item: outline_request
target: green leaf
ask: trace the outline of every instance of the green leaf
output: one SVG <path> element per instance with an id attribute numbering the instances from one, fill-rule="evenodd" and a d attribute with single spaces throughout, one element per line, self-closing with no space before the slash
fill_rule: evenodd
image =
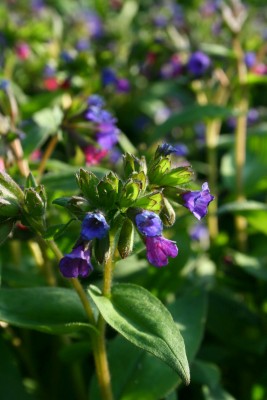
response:
<path id="1" fill-rule="evenodd" d="M 258 258 L 250 256 L 247 255 L 236 251 L 234 251 L 230 253 L 234 263 L 245 271 L 250 275 L 265 281 L 267 281 L 267 258 Z"/>
<path id="2" fill-rule="evenodd" d="M 178 298 L 174 303 L 170 304 L 168 308 L 183 335 L 188 358 L 189 362 L 193 360 L 200 346 L 204 333 L 207 310 L 207 293 L 201 290 L 192 288 L 188 292 Z"/>
<path id="3" fill-rule="evenodd" d="M 6 289 L 0 289 L 0 320 L 16 326 L 27 328 L 54 334 L 61 334 L 74 333 L 82 330 L 87 333 L 89 329 L 95 329 L 89 323 L 79 298 L 73 290 L 63 288 L 41 287 L 36 288 Z"/>
<path id="4" fill-rule="evenodd" d="M 26 391 L 23 385 L 22 379 L 16 360 L 14 354 L 8 346 L 4 340 L 0 335 L 0 352 L 1 356 L 0 369 L 0 377 L 1 397 L 4 399 L 14 399 L 27 400 L 34 399 Z"/>
<path id="5" fill-rule="evenodd" d="M 62 121 L 63 117 L 63 113 L 61 109 L 57 106 L 52 107 L 54 108 L 45 108 L 37 112 L 33 115 L 33 121 L 38 125 L 43 128 L 45 128 L 47 133 L 56 133 L 58 128 L 60 125 Z"/>
<path id="6" fill-rule="evenodd" d="M 109 324 L 131 342 L 137 346 L 153 354 L 175 370 L 186 384 L 189 384 L 190 378 L 190 374 L 183 339 L 169 312 L 160 301 L 145 289 L 139 286 L 131 284 L 118 284 L 113 287 L 110 298 L 103 296 L 100 292 L 98 288 L 91 286 L 89 292 L 100 312 L 106 321 Z"/>
<path id="7" fill-rule="evenodd" d="M 155 128 L 153 139 L 156 140 L 160 139 L 174 128 L 176 128 L 184 125 L 188 125 L 192 126 L 194 123 L 217 118 L 225 119 L 236 114 L 232 109 L 211 104 L 202 106 L 198 105 L 194 105 L 187 108 L 181 112 L 177 113 L 173 113 L 164 123 Z"/>
<path id="8" fill-rule="evenodd" d="M 120 335 L 119 335 L 108 344 L 108 357 L 112 374 L 112 387 L 115 400 L 134 400 L 138 399 L 153 400 L 157 400 L 166 396 L 170 391 L 174 390 L 181 381 L 174 371 L 160 360 L 152 356 L 148 353 L 141 349 L 136 347 L 126 340 Z M 90 387 L 90 398 L 97 400 L 101 398 L 95 376 Z"/>
<path id="9" fill-rule="evenodd" d="M 219 368 L 214 364 L 210 363 L 200 360 L 195 360 L 192 364 L 191 368 L 192 382 L 201 384 L 205 384 L 209 386 L 210 387 L 215 387 L 219 384 L 221 376 Z"/>
<path id="10" fill-rule="evenodd" d="M 266 204 L 255 201 L 251 201 L 247 200 L 249 201 L 235 202 L 227 203 L 219 208 L 218 213 L 221 214 L 229 212 L 237 213 L 241 213 L 245 215 L 246 215 L 247 212 L 254 211 L 267 211 L 267 206 Z"/>
<path id="11" fill-rule="evenodd" d="M 162 193 L 160 192 L 154 192 L 142 197 L 141 197 L 135 202 L 134 206 L 137 207 L 143 208 L 148 210 L 156 212 L 161 210 L 162 204 Z"/>

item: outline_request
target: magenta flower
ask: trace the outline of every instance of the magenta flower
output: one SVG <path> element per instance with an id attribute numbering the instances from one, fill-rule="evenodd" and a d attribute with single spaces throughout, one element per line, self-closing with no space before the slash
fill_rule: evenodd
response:
<path id="1" fill-rule="evenodd" d="M 191 211 L 196 218 L 200 220 L 201 219 L 207 214 L 207 209 L 209 204 L 214 198 L 214 196 L 210 194 L 210 192 L 207 181 L 202 185 L 202 189 L 201 191 L 197 191 L 187 192 L 181 195 L 183 199 L 184 203 L 183 205 Z"/>
<path id="2" fill-rule="evenodd" d="M 85 147 L 84 146 L 83 150 L 85 157 L 85 161 L 87 165 L 97 165 L 107 154 L 107 150 L 101 149 L 93 146 L 93 145 L 89 145 Z"/>
<path id="3" fill-rule="evenodd" d="M 178 248 L 175 242 L 167 239 L 162 236 L 155 236 L 153 237 L 146 237 L 145 240 L 147 251 L 147 258 L 150 263 L 156 267 L 160 267 L 164 266 L 168 264 L 168 257 L 175 258 L 178 254 Z"/>
<path id="4" fill-rule="evenodd" d="M 66 255 L 60 260 L 59 267 L 61 274 L 66 278 L 76 278 L 79 276 L 83 277 L 87 277 L 93 269 L 90 258 L 90 253 L 89 249 L 84 249 L 83 245 L 80 245 L 72 250 L 71 253 Z"/>
<path id="5" fill-rule="evenodd" d="M 16 47 L 16 55 L 17 55 L 19 59 L 24 60 L 28 59 L 30 55 L 30 48 L 28 44 L 24 42 L 20 42 L 22 43 L 18 43 Z"/>

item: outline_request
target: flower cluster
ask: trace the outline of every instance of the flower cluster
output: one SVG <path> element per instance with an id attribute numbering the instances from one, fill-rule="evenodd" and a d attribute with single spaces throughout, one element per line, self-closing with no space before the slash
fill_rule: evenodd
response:
<path id="1" fill-rule="evenodd" d="M 179 204 L 190 210 L 197 219 L 202 219 L 207 213 L 208 204 L 215 198 L 210 193 L 207 181 L 202 185 L 202 189 L 198 191 L 188 191 L 188 184 L 192 178 L 192 171 L 188 165 L 177 167 L 177 163 L 172 164 L 171 154 L 177 155 L 181 154 L 179 146 L 174 146 L 164 142 L 157 149 L 153 158 L 147 166 L 145 158 L 140 159 L 127 152 L 124 157 L 124 168 L 125 180 L 120 179 L 114 172 L 107 173 L 100 181 L 91 171 L 81 169 L 77 176 L 77 182 L 84 197 L 72 197 L 66 202 L 66 197 L 56 203 L 65 206 L 80 219 L 80 214 L 86 212 L 82 221 L 80 238 L 71 253 L 63 258 L 60 263 L 60 270 L 65 277 L 86 276 L 92 271 L 91 258 L 92 248 L 97 261 L 102 264 L 105 258 L 104 254 L 110 254 L 109 240 L 105 239 L 109 230 L 109 225 L 104 215 L 108 215 L 108 222 L 118 229 L 117 235 L 118 239 L 117 249 L 121 257 L 125 258 L 132 252 L 134 241 L 134 227 L 136 228 L 146 247 L 146 255 L 149 263 L 157 267 L 167 266 L 169 257 L 174 258 L 178 255 L 178 248 L 175 241 L 167 239 L 163 236 L 163 226 L 173 226 L 175 219 L 174 203 Z M 97 121 L 101 118 L 109 120 L 113 117 L 103 109 L 103 99 L 98 96 L 94 96 L 89 99 L 89 108 L 88 113 L 91 120 Z"/>
<path id="2" fill-rule="evenodd" d="M 142 235 L 144 235 L 144 240 L 146 245 L 147 253 L 147 258 L 150 263 L 157 267 L 161 267 L 168 264 L 168 257 L 175 258 L 178 254 L 178 249 L 175 242 L 167 239 L 162 236 L 163 226 L 162 222 L 158 215 L 153 212 L 145 210 L 135 216 L 135 221 L 137 228 Z"/>
<path id="3" fill-rule="evenodd" d="M 91 95 L 88 100 L 88 107 L 85 113 L 85 118 L 94 124 L 95 134 L 95 139 L 98 146 L 89 145 L 83 148 L 85 155 L 87 164 L 92 165 L 96 164 L 110 152 L 118 141 L 119 134 L 119 130 L 116 125 L 117 120 L 110 112 L 104 109 L 105 103 L 101 96 L 97 95 Z"/>
<path id="4" fill-rule="evenodd" d="M 72 251 L 61 259 L 59 266 L 61 272 L 64 277 L 68 278 L 87 277 L 93 269 L 91 262 L 91 257 L 90 242 L 94 239 L 100 239 L 106 236 L 108 232 L 109 227 L 103 214 L 95 212 L 96 213 L 87 213 L 82 223 L 81 235 L 81 239 L 76 247 L 74 247 Z"/>

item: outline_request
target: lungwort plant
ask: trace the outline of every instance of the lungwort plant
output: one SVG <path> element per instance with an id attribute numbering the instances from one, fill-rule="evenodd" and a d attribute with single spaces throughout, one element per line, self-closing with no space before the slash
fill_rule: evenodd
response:
<path id="1" fill-rule="evenodd" d="M 47 200 L 44 185 L 37 184 L 31 174 L 26 178 L 23 189 L 5 171 L 0 174 L 0 192 L 1 236 L 2 242 L 19 228 L 30 232 L 36 250 L 52 252 L 58 263 L 60 272 L 72 285 L 76 292 L 60 286 L 66 286 L 65 280 L 59 280 L 56 288 L 53 281 L 54 287 L 10 288 L 2 289 L 0 295 L 0 319 L 11 324 L 56 334 L 68 334 L 89 341 L 95 363 L 95 371 L 102 398 L 108 400 L 121 398 L 115 381 L 113 390 L 111 379 L 113 373 L 109 366 L 106 348 L 106 323 L 131 343 L 164 362 L 175 371 L 186 385 L 190 383 L 190 372 L 183 338 L 171 314 L 162 302 L 146 289 L 136 284 L 128 283 L 112 283 L 117 261 L 128 257 L 133 252 L 138 252 L 145 246 L 147 259 L 154 267 L 165 267 L 168 263 L 168 259 L 178 257 L 178 248 L 176 242 L 167 238 L 168 232 L 167 228 L 175 223 L 177 209 L 184 207 L 188 209 L 199 219 L 206 215 L 208 205 L 213 199 L 206 182 L 200 191 L 191 191 L 190 184 L 193 174 L 190 165 L 177 166 L 175 147 L 165 143 L 158 147 L 153 157 L 147 162 L 145 157 L 138 158 L 130 153 L 124 155 L 124 176 L 120 177 L 115 172 L 108 172 L 100 179 L 90 170 L 81 168 L 76 176 L 80 194 L 69 197 L 61 197 L 54 200 L 54 205 L 64 207 L 72 218 L 64 224 L 47 226 Z M 62 254 L 54 239 L 66 233 L 68 225 L 74 221 L 79 226 L 78 235 L 66 255 Z M 90 284 L 90 275 L 95 267 L 102 279 L 97 286 Z M 48 258 L 44 268 L 52 268 Z M 84 285 L 78 280 L 89 276 Z M 172 383 L 174 387 L 180 382 L 176 377 Z M 48 270 L 47 275 L 56 275 L 56 271 Z M 92 382 L 91 391 L 95 390 Z M 118 352 L 121 345 L 118 341 Z"/>

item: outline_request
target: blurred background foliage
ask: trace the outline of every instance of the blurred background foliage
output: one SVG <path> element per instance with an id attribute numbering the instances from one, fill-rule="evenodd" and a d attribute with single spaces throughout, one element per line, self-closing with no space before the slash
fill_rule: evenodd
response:
<path id="1" fill-rule="evenodd" d="M 48 198 L 46 239 L 54 237 L 63 253 L 69 252 L 79 235 L 80 224 L 70 213 L 52 204 L 57 197 L 79 195 L 74 173 L 84 166 L 101 178 L 109 168 L 122 175 L 124 170 L 119 155 L 115 162 L 111 155 L 92 165 L 86 162 L 85 147 L 95 143 L 93 128 L 84 117 L 88 96 L 97 93 L 105 99 L 107 108 L 116 118 L 121 133 L 116 149 L 119 154 L 127 151 L 150 158 L 159 142 L 187 145 L 188 152 L 173 160 L 178 163 L 190 162 L 195 172 L 195 187 L 207 180 L 217 200 L 217 208 L 212 210 L 200 227 L 194 218 L 177 205 L 177 223 L 166 231 L 167 236 L 177 242 L 180 254 L 166 268 L 158 269 L 148 265 L 142 243 L 136 238 L 134 255 L 118 262 L 115 272 L 115 281 L 136 283 L 145 287 L 164 302 L 170 310 L 183 335 L 191 367 L 192 383 L 185 388 L 170 369 L 108 330 L 110 360 L 116 399 L 165 400 L 183 399 L 200 400 L 267 400 L 267 257 L 266 250 L 267 218 L 267 177 L 266 173 L 267 129 L 266 87 L 267 79 L 266 28 L 267 8 L 264 0 L 247 1 L 244 5 L 246 18 L 238 33 L 233 33 L 223 18 L 221 9 L 214 11 L 203 11 L 203 7 L 216 2 L 194 1 L 126 1 L 114 0 L 76 1 L 66 0 L 28 1 L 3 1 L 0 6 L 0 110 L 1 126 L 0 157 L 4 167 L 17 183 L 24 187 L 28 170 L 20 164 L 17 150 L 18 142 L 34 178 L 45 186 Z M 6 224 L 1 219 L 0 233 L 3 240 L 0 257 L 1 289 L 30 289 L 28 297 L 16 297 L 25 313 L 17 312 L 15 301 L 0 294 L 1 335 L 0 340 L 0 385 L 3 399 L 86 399 L 98 399 L 90 346 L 86 331 L 81 328 L 70 330 L 67 322 L 85 323 L 80 307 L 69 296 L 66 281 L 59 275 L 53 255 L 48 252 L 39 257 L 36 237 L 24 224 L 16 224 L 14 232 L 7 238 Z M 242 167 L 242 193 L 237 190 L 237 138 L 242 116 L 246 118 L 247 129 L 245 162 Z M 202 76 L 195 76 L 187 69 L 190 56 L 198 50 L 208 55 L 212 64 Z M 50 292 L 45 304 L 36 302 L 36 289 L 50 286 L 44 263 L 52 270 L 60 292 Z M 245 83 L 239 80 L 240 59 L 234 44 L 237 36 L 243 57 L 248 52 L 254 53 L 257 61 L 251 66 L 247 66 Z M 99 284 L 102 276 L 102 267 L 97 265 L 92 275 L 83 284 Z M 236 222 L 244 221 L 244 241 L 240 243 Z M 118 77 L 112 82 L 107 84 L 104 72 L 107 67 Z M 62 318 L 59 332 L 52 322 L 58 312 Z M 120 90 L 117 78 L 126 79 L 129 85 Z M 44 319 L 37 317 L 40 308 Z M 218 223 L 216 230 L 207 232 Z M 213 138 L 215 146 L 209 147 Z M 179 72 L 172 72 L 177 65 Z"/>

